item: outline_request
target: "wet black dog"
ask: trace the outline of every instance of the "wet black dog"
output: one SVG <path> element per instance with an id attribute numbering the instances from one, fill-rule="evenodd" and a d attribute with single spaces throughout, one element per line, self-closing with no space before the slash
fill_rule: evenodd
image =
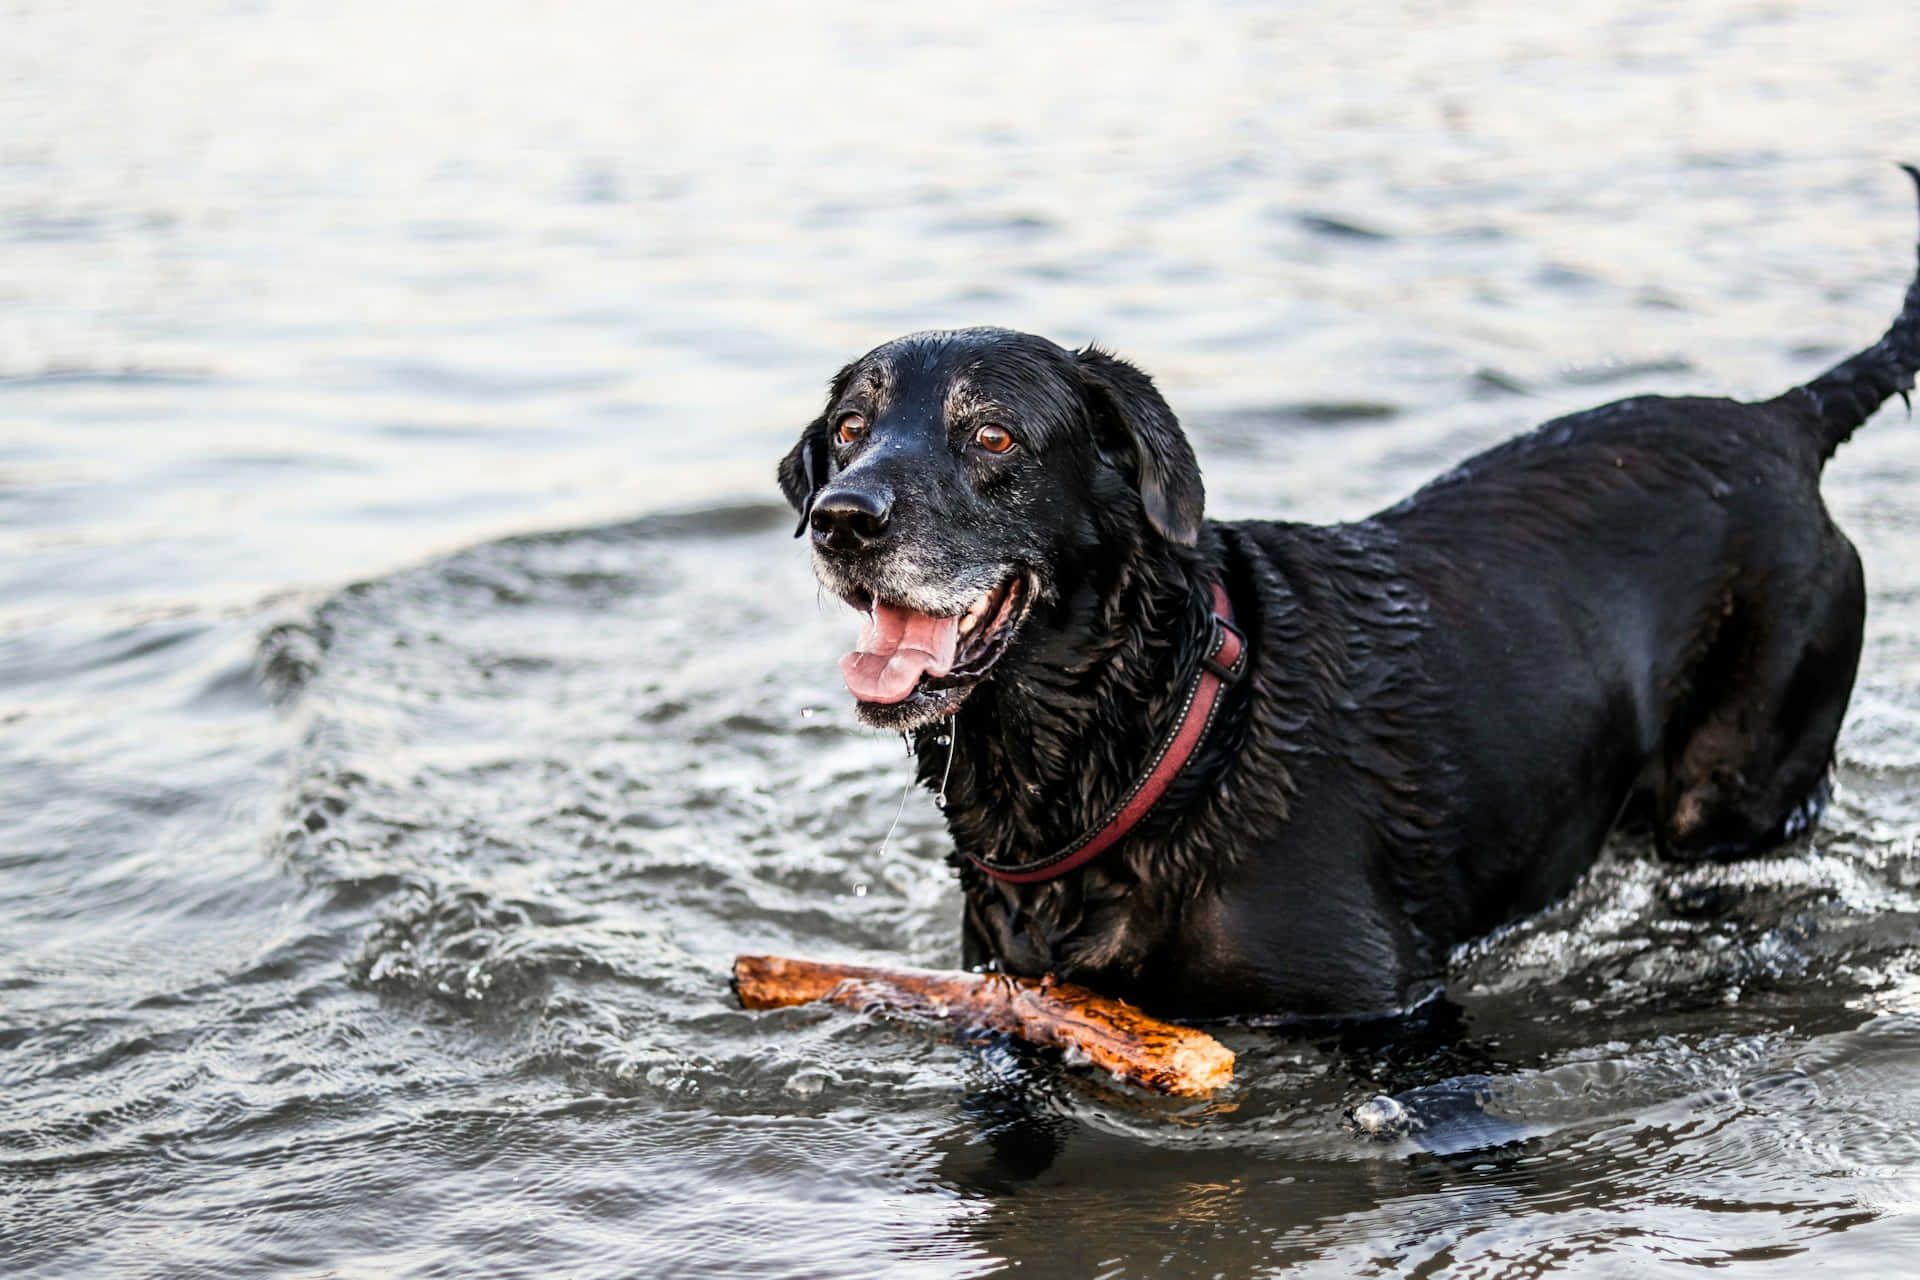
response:
<path id="1" fill-rule="evenodd" d="M 1629 804 L 1646 810 L 1663 853 L 1678 859 L 1730 858 L 1774 846 L 1817 818 L 1861 646 L 1865 594 L 1858 556 L 1825 511 L 1817 484 L 1826 458 L 1920 367 L 1920 279 L 1879 343 L 1772 401 L 1637 397 L 1557 420 L 1471 460 L 1393 508 L 1351 525 L 1205 521 L 1199 468 L 1173 414 L 1145 374 L 1108 354 L 991 328 L 908 336 L 871 351 L 835 376 L 827 406 L 778 469 L 823 583 L 867 615 L 859 647 L 841 665 L 865 722 L 911 734 L 923 782 L 943 790 L 966 900 L 965 959 L 1023 974 L 1055 973 L 1178 1017 L 1227 1014 L 1364 1015 L 1405 1009 L 1436 990 L 1451 946 L 1553 900 L 1585 870 Z M 1215 620 L 1214 584 L 1223 586 L 1247 657 Z M 1122 814 L 1147 781 L 1151 807 Z"/>

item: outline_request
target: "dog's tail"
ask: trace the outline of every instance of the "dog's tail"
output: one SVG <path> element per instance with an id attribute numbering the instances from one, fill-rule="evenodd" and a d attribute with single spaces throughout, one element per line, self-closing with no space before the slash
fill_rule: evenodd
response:
<path id="1" fill-rule="evenodd" d="M 1880 340 L 1779 399 L 1813 418 L 1822 444 L 1822 461 L 1826 460 L 1891 396 L 1898 392 L 1911 410 L 1909 391 L 1913 388 L 1916 369 L 1920 369 L 1920 275 L 1916 275 L 1906 294 L 1899 315 Z M 1920 192 L 1920 169 L 1902 164 L 1904 169 Z"/>

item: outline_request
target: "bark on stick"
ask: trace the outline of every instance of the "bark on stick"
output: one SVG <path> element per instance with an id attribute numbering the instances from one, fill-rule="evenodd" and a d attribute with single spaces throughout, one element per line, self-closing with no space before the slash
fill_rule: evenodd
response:
<path id="1" fill-rule="evenodd" d="M 1230 1082 L 1235 1055 L 1205 1032 L 1152 1018 L 1132 1006 L 1072 984 L 970 972 L 828 964 L 784 957 L 741 955 L 734 962 L 734 987 L 746 1009 L 768 1009 L 822 1000 L 861 1011 L 903 1014 L 1010 1034 L 1038 1045 L 1065 1049 L 1126 1080 L 1161 1093 L 1202 1097 Z"/>

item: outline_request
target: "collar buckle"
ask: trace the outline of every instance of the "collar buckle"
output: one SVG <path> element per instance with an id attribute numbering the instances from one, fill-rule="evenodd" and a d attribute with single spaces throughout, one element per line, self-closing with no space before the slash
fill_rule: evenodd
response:
<path id="1" fill-rule="evenodd" d="M 1229 618 L 1216 613 L 1213 620 L 1216 638 L 1213 648 L 1202 660 L 1201 667 L 1210 672 L 1224 684 L 1231 685 L 1243 678 L 1248 667 L 1249 648 L 1244 634 Z"/>

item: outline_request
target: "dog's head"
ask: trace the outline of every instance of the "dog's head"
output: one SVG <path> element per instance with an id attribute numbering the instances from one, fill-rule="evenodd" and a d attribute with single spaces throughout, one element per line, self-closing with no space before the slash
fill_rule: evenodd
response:
<path id="1" fill-rule="evenodd" d="M 1013 669 L 1044 649 L 1045 606 L 1081 590 L 1113 556 L 1151 543 L 1167 550 L 1193 547 L 1200 533 L 1204 496 L 1198 467 L 1176 419 L 1145 373 L 1094 348 L 1073 352 L 1034 336 L 992 328 L 911 335 L 885 344 L 845 367 L 832 381 L 826 408 L 778 466 L 779 481 L 812 543 L 815 571 L 822 584 L 866 615 L 858 646 L 840 665 L 862 719 L 873 726 L 906 731 L 950 714 L 992 673 Z"/>

